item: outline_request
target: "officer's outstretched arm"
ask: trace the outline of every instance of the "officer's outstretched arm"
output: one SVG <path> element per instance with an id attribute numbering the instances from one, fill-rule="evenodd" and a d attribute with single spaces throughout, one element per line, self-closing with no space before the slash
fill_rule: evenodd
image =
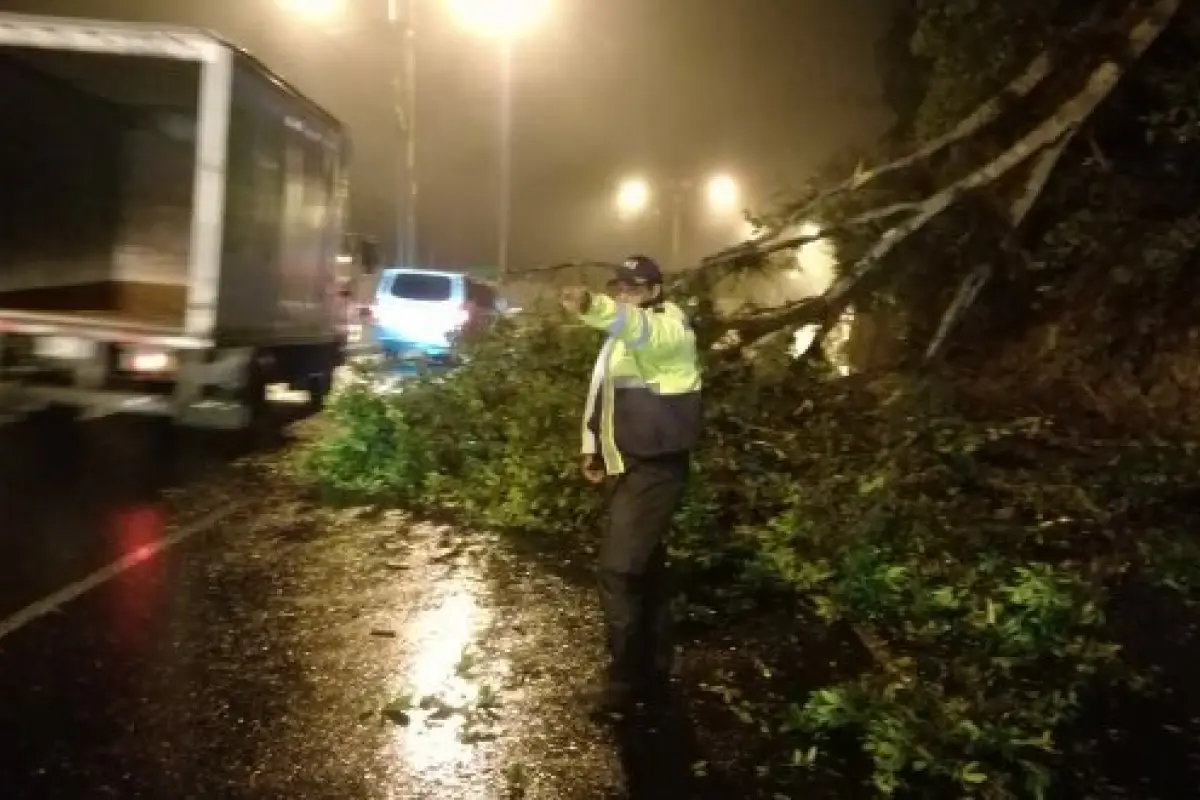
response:
<path id="1" fill-rule="evenodd" d="M 682 343 L 688 335 L 688 328 L 673 316 L 649 312 L 635 305 L 617 302 L 606 295 L 592 294 L 587 308 L 580 316 L 581 320 L 590 327 L 605 331 L 624 342 L 634 350 L 670 349 Z"/>

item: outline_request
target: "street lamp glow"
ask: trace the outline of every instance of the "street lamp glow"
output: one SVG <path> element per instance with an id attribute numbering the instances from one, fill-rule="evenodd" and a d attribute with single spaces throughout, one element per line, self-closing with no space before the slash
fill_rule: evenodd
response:
<path id="1" fill-rule="evenodd" d="M 325 22 L 330 21 L 342 15 L 346 9 L 346 0 L 277 0 L 278 5 L 283 9 L 313 22 Z"/>
<path id="2" fill-rule="evenodd" d="M 461 23 L 483 35 L 496 38 L 511 39 L 534 27 L 547 15 L 550 0 L 448 0 L 449 8 Z"/>
<path id="3" fill-rule="evenodd" d="M 728 175 L 717 175 L 710 179 L 706 188 L 706 195 L 709 208 L 712 212 L 727 213 L 736 210 L 740 200 L 740 189 L 735 179 Z"/>
<path id="4" fill-rule="evenodd" d="M 644 178 L 629 178 L 622 182 L 618 188 L 616 196 L 616 204 L 619 215 L 624 218 L 637 216 L 645 212 L 650 204 L 651 192 L 649 183 Z"/>

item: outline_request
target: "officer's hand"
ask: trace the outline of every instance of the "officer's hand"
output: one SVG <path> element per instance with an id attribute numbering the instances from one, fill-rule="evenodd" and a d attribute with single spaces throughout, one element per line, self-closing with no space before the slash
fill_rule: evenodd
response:
<path id="1" fill-rule="evenodd" d="M 581 459 L 581 471 L 584 478 L 589 484 L 597 485 L 603 482 L 606 476 L 606 472 L 602 460 L 597 456 L 593 454 L 584 454 Z"/>
<path id="2" fill-rule="evenodd" d="M 590 304 L 591 298 L 591 293 L 586 287 L 578 286 L 564 287 L 560 292 L 560 302 L 565 310 L 572 314 L 580 314 L 586 312 Z"/>

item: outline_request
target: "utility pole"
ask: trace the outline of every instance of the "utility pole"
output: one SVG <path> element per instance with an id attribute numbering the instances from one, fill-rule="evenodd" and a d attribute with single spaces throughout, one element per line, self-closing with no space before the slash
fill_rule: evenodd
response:
<path id="1" fill-rule="evenodd" d="M 397 154 L 396 213 L 396 257 L 398 265 L 414 266 L 418 258 L 417 223 L 418 177 L 416 170 L 417 97 L 416 86 L 416 36 L 415 17 L 418 0 L 388 0 L 388 21 L 392 39 L 400 45 L 401 57 L 398 63 L 393 61 L 392 78 L 393 102 L 398 134 L 401 140 L 402 152 Z"/>
<path id="2" fill-rule="evenodd" d="M 405 93 L 407 101 L 407 134 L 405 144 L 405 168 L 407 176 L 407 193 L 405 231 L 407 245 L 405 249 L 406 253 L 405 266 L 418 266 L 419 257 L 417 216 L 419 178 L 417 170 L 417 99 L 416 16 L 419 0 L 408 0 L 404 34 L 404 59 Z"/>
<path id="3" fill-rule="evenodd" d="M 502 286 L 506 283 L 509 271 L 510 230 L 511 226 L 513 125 L 512 97 L 513 93 L 513 42 L 511 37 L 505 37 L 500 44 L 500 78 L 501 82 L 500 97 L 500 159 L 498 223 L 497 283 Z"/>

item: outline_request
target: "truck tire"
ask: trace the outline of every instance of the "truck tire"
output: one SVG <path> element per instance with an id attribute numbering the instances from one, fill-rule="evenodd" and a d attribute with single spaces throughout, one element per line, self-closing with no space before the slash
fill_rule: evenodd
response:
<path id="1" fill-rule="evenodd" d="M 267 421 L 269 409 L 267 399 L 267 383 L 264 371 L 257 356 L 249 361 L 242 391 L 241 402 L 249 413 L 247 428 L 252 431 L 263 428 Z"/>
<path id="2" fill-rule="evenodd" d="M 309 375 L 306 388 L 309 397 L 308 406 L 314 412 L 321 412 L 325 407 L 329 396 L 332 390 L 334 377 L 332 367 L 319 372 Z"/>

